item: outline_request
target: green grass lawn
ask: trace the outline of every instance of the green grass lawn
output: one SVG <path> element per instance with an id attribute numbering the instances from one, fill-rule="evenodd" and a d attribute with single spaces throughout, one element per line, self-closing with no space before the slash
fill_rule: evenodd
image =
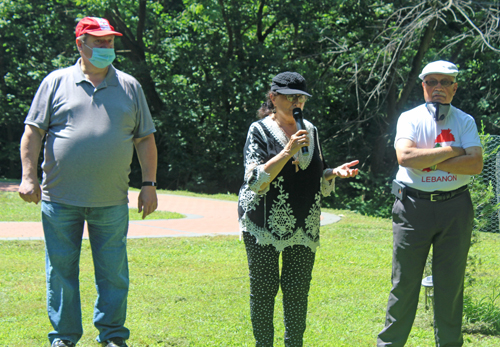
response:
<path id="1" fill-rule="evenodd" d="M 0 206 L 3 206 L 0 210 L 0 221 L 7 222 L 17 221 L 28 222 L 41 222 L 41 213 L 40 215 L 41 204 L 27 203 L 22 200 L 17 193 L 0 191 Z M 149 219 L 165 219 L 184 218 L 184 215 L 178 213 L 165 211 L 156 211 L 146 217 Z M 129 220 L 142 220 L 142 211 L 139 215 L 137 208 L 133 209 L 129 209 Z"/>
<path id="2" fill-rule="evenodd" d="M 131 330 L 130 347 L 163 346 L 254 346 L 248 306 L 249 282 L 244 246 L 237 236 L 131 239 L 128 243 L 131 280 L 127 326 Z M 343 216 L 340 222 L 323 227 L 321 245 L 318 250 L 311 288 L 307 330 L 305 336 L 305 347 L 342 347 L 375 346 L 376 335 L 383 328 L 386 304 L 390 288 L 392 237 L 390 220 L 368 217 L 345 211 L 326 210 Z M 44 246 L 42 241 L 0 241 L 0 346 L 48 346 L 46 335 L 51 329 L 46 313 L 45 304 Z M 481 258 L 474 286 L 467 288 L 468 296 L 478 300 L 490 297 L 494 288 L 500 288 L 500 235 L 482 233 L 480 242 L 470 251 Z M 80 278 L 81 282 L 84 335 L 79 346 L 97 346 L 95 340 L 96 330 L 91 323 L 95 293 L 91 255 L 88 239 L 83 241 Z M 407 347 L 421 347 L 434 346 L 431 311 L 424 308 L 424 295 L 422 290 L 418 314 Z M 484 347 L 500 346 L 500 335 L 480 335 L 481 324 L 466 323 L 465 346 Z M 275 312 L 275 346 L 283 346 L 283 332 L 281 296 L 279 294 Z"/>

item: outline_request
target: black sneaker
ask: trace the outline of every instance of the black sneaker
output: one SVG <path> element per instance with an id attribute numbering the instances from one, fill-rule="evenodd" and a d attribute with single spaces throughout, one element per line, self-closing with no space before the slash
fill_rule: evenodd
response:
<path id="1" fill-rule="evenodd" d="M 58 339 L 56 340 L 54 340 L 51 346 L 52 347 L 75 347 L 75 344 L 72 342 L 68 340 L 64 340 Z"/>
<path id="2" fill-rule="evenodd" d="M 111 338 L 101 343 L 101 346 L 106 347 L 128 347 L 126 343 L 125 344 L 125 339 L 124 339 L 120 337 L 113 337 L 115 338 Z"/>

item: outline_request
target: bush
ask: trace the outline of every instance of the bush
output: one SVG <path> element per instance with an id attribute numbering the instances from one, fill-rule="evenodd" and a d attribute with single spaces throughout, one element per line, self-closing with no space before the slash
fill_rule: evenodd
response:
<path id="1" fill-rule="evenodd" d="M 395 196 L 391 194 L 392 178 L 381 175 L 375 175 L 368 172 L 360 171 L 358 176 L 354 179 L 350 179 L 348 184 L 340 183 L 337 180 L 337 186 L 334 199 L 325 199 L 325 207 L 340 209 L 347 209 L 365 215 L 384 218 L 390 218 Z"/>

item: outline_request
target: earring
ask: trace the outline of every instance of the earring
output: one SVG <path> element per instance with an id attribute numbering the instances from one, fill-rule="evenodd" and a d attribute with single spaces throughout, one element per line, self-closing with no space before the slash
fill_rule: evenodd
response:
<path id="1" fill-rule="evenodd" d="M 272 113 L 276 113 L 276 107 L 274 103 L 273 104 L 271 100 L 271 103 L 272 107 L 270 108 Z"/>

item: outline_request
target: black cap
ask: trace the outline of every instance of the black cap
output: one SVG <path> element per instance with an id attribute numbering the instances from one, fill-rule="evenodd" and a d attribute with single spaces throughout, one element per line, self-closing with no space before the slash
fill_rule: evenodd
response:
<path id="1" fill-rule="evenodd" d="M 289 95 L 290 94 L 303 94 L 308 96 L 312 96 L 311 94 L 307 93 L 306 82 L 303 76 L 302 77 L 299 73 L 286 71 L 288 72 L 283 72 L 275 76 L 272 80 L 271 91 L 275 91 L 281 94 Z"/>

